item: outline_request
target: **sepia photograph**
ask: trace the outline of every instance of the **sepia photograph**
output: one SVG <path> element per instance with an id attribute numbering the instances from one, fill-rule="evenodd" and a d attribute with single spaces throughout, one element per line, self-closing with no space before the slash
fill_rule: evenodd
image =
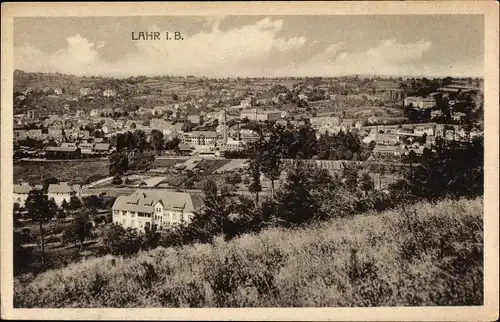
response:
<path id="1" fill-rule="evenodd" d="M 26 317 L 24 309 L 51 309 L 52 315 L 28 315 L 35 319 L 58 318 L 58 309 L 96 309 L 97 319 L 107 318 L 105 309 L 179 309 L 183 317 L 209 319 L 209 315 L 189 315 L 191 308 L 218 308 L 219 319 L 265 319 L 266 309 L 311 308 L 311 315 L 283 311 L 282 319 L 350 319 L 349 311 L 337 316 L 328 308 L 363 309 L 356 319 L 378 319 L 368 308 L 400 309 L 450 308 L 477 309 L 468 319 L 498 319 L 498 263 L 498 221 L 498 18 L 485 15 L 488 9 L 498 10 L 498 5 L 487 1 L 429 5 L 413 2 L 405 3 L 319 3 L 315 13 L 303 10 L 307 3 L 262 4 L 252 3 L 204 3 L 208 13 L 184 3 L 134 10 L 140 4 L 91 4 L 85 9 L 41 6 L 15 12 L 16 4 L 9 4 L 2 25 L 2 64 L 2 310 L 9 309 L 9 317 Z M 428 319 L 463 319 L 453 311 L 429 311 Z M 234 312 L 231 308 L 260 308 L 260 316 Z M 161 315 L 149 310 L 151 319 L 173 319 L 175 315 Z M 75 310 L 74 319 L 87 316 Z M 399 320 L 415 319 L 410 313 Z"/>

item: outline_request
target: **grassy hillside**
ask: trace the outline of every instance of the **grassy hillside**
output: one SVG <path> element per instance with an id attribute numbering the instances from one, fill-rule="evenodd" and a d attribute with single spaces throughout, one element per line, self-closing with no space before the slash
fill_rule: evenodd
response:
<path id="1" fill-rule="evenodd" d="M 173 249 L 160 248 L 125 259 L 110 256 L 85 260 L 62 269 L 45 272 L 32 280 L 28 277 L 15 279 L 15 307 L 254 307 L 277 306 L 408 306 L 431 305 L 481 305 L 483 301 L 483 199 L 474 200 L 444 201 L 435 204 L 421 203 L 409 208 L 361 215 L 348 219 L 339 219 L 298 230 L 271 229 L 256 235 L 246 235 L 228 242 L 218 239 L 212 244 L 197 245 Z"/>

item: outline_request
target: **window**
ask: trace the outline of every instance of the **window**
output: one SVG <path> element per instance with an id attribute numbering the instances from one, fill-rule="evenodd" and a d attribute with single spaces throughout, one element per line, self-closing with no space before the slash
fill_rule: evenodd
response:
<path id="1" fill-rule="evenodd" d="M 135 221 L 133 220 L 131 220 L 131 227 L 134 228 L 135 226 Z"/>
<path id="2" fill-rule="evenodd" d="M 123 224 L 125 227 L 126 223 L 126 219 L 123 219 Z"/>
<path id="3" fill-rule="evenodd" d="M 174 220 L 178 219 L 176 217 L 176 215 L 174 212 L 172 215 L 172 219 Z"/>

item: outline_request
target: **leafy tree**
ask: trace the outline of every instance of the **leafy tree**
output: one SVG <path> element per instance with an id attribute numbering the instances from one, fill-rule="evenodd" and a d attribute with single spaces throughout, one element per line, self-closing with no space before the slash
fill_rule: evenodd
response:
<path id="1" fill-rule="evenodd" d="M 83 205 L 80 199 L 76 196 L 71 196 L 69 203 L 69 207 L 70 211 L 74 212 L 82 208 Z"/>
<path id="2" fill-rule="evenodd" d="M 86 196 L 82 198 L 83 200 L 83 206 L 86 208 L 95 210 L 101 208 L 101 201 L 99 197 L 95 195 L 89 195 L 91 196 Z"/>
<path id="3" fill-rule="evenodd" d="M 158 130 L 152 130 L 151 133 L 151 144 L 154 150 L 163 150 L 163 143 L 164 137 L 163 132 L 162 132 Z"/>
<path id="4" fill-rule="evenodd" d="M 168 140 L 165 145 L 165 149 L 168 150 L 172 150 L 176 148 L 180 142 L 180 139 L 176 137 L 175 136 L 172 140 Z"/>
<path id="5" fill-rule="evenodd" d="M 295 161 L 287 172 L 286 180 L 278 194 L 276 200 L 279 206 L 277 215 L 282 221 L 281 225 L 298 225 L 312 220 L 312 219 L 322 217 L 319 199 L 320 188 L 326 185 L 330 176 L 326 170 L 322 170 L 314 166 L 304 164 L 302 161 Z"/>
<path id="6" fill-rule="evenodd" d="M 14 276 L 19 275 L 28 271 L 30 265 L 33 261 L 33 256 L 31 248 L 22 247 L 26 241 L 27 237 L 24 233 L 20 232 L 14 231 L 13 238 L 13 266 Z"/>
<path id="7" fill-rule="evenodd" d="M 366 193 L 374 189 L 375 185 L 374 186 L 374 182 L 370 175 L 367 173 L 363 173 L 361 176 L 359 184 L 360 189 Z"/>
<path id="8" fill-rule="evenodd" d="M 109 160 L 108 164 L 109 168 L 109 174 L 112 175 L 121 175 L 126 172 L 129 168 L 129 163 L 128 156 L 126 153 L 120 152 L 114 152 L 109 156 Z"/>
<path id="9" fill-rule="evenodd" d="M 147 227 L 146 226 L 145 231 L 145 232 L 142 237 L 143 238 L 142 243 L 142 247 L 145 249 L 152 249 L 156 248 L 159 244 L 160 238 L 160 233 L 154 229 Z"/>
<path id="10" fill-rule="evenodd" d="M 50 184 L 55 184 L 59 183 L 59 179 L 58 179 L 54 177 L 50 177 L 43 180 L 42 185 L 44 191 L 47 191 Z"/>
<path id="11" fill-rule="evenodd" d="M 250 184 L 248 188 L 249 192 L 255 195 L 255 204 L 258 205 L 259 199 L 259 194 L 262 190 L 262 188 L 260 178 L 261 174 L 260 170 L 260 166 L 256 160 L 250 160 L 248 169 L 251 180 Z"/>
<path id="12" fill-rule="evenodd" d="M 71 210 L 70 205 L 66 200 L 67 199 L 63 199 L 63 201 L 61 203 L 61 208 L 68 213 Z"/>
<path id="13" fill-rule="evenodd" d="M 66 218 L 68 213 L 67 210 L 61 207 L 60 207 L 57 212 L 57 217 L 61 222 Z"/>
<path id="14" fill-rule="evenodd" d="M 345 165 L 342 171 L 342 176 L 345 183 L 345 186 L 352 192 L 356 191 L 358 185 L 359 169 L 357 166 L 349 165 Z"/>
<path id="15" fill-rule="evenodd" d="M 111 182 L 111 183 L 115 185 L 119 185 L 123 183 L 123 181 L 121 177 L 119 176 L 114 176 Z"/>
<path id="16" fill-rule="evenodd" d="M 108 252 L 114 255 L 120 255 L 129 256 L 135 254 L 140 250 L 142 243 L 142 239 L 138 234 L 136 229 L 129 228 L 125 229 L 120 225 L 116 224 L 112 224 L 107 226 L 103 233 L 101 237 L 102 244 L 104 245 Z"/>
<path id="17" fill-rule="evenodd" d="M 185 121 L 181 129 L 184 132 L 188 132 L 192 131 L 193 127 L 194 129 L 194 124 L 193 124 L 188 121 Z"/>
<path id="18" fill-rule="evenodd" d="M 225 176 L 225 179 L 226 183 L 227 183 L 234 186 L 241 183 L 242 181 L 242 175 L 236 172 L 231 172 Z"/>
<path id="19" fill-rule="evenodd" d="M 138 131 L 134 131 L 133 136 L 133 140 L 135 148 L 137 148 L 141 152 L 145 150 L 147 145 L 147 137 L 144 131 L 140 130 L 136 130 Z"/>
<path id="20" fill-rule="evenodd" d="M 434 147 L 434 153 L 426 153 L 422 156 L 420 164 L 416 165 L 404 174 L 404 178 L 391 186 L 391 190 L 394 195 L 398 195 L 406 201 L 425 198 L 433 201 L 445 197 L 455 198 L 466 197 L 474 197 L 483 194 L 484 171 L 483 164 L 484 148 L 483 137 L 474 138 L 471 143 L 463 143 L 455 141 L 445 141 L 441 139 L 436 140 L 436 144 Z"/>
<path id="21" fill-rule="evenodd" d="M 83 247 L 83 243 L 87 237 L 91 236 L 92 227 L 92 223 L 90 221 L 90 217 L 93 211 L 88 210 L 84 210 L 77 215 L 74 219 L 71 226 L 72 226 L 73 232 L 76 238 L 74 238 L 80 242 L 80 252 Z"/>
<path id="22" fill-rule="evenodd" d="M 254 146 L 254 152 L 252 157 L 259 165 L 261 171 L 271 182 L 271 195 L 273 199 L 275 195 L 275 182 L 280 176 L 282 169 L 283 146 L 281 141 L 284 128 L 281 126 L 274 126 L 272 130 L 270 137 L 266 140 L 262 135 Z"/>
<path id="23" fill-rule="evenodd" d="M 217 186 L 213 180 L 208 180 L 203 187 L 203 194 L 204 206 L 200 213 L 195 215 L 191 223 L 186 227 L 185 236 L 188 241 L 210 242 L 216 235 L 224 235 L 228 226 L 229 216 L 231 212 L 227 199 L 224 195 L 219 195 Z"/>
<path id="24" fill-rule="evenodd" d="M 25 203 L 25 206 L 28 212 L 28 215 L 35 221 L 39 223 L 41 242 L 42 262 L 42 266 L 46 265 L 45 264 L 45 260 L 44 235 L 43 224 L 51 219 L 55 215 L 51 210 L 50 202 L 46 194 L 42 190 L 36 189 L 32 189 L 29 193 Z"/>

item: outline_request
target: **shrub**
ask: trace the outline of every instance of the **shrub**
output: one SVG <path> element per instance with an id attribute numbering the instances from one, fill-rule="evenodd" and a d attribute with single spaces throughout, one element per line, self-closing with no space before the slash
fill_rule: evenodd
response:
<path id="1" fill-rule="evenodd" d="M 107 227 L 103 232 L 102 238 L 102 242 L 105 247 L 110 254 L 117 255 L 122 255 L 129 256 L 135 254 L 140 250 L 142 242 L 141 238 L 138 234 L 136 229 L 129 228 L 125 229 L 121 226 L 116 224 L 112 224 Z"/>
<path id="2" fill-rule="evenodd" d="M 111 182 L 114 185 L 119 185 L 123 183 L 123 181 L 121 177 L 120 176 L 117 176 L 113 177 L 113 178 Z"/>

